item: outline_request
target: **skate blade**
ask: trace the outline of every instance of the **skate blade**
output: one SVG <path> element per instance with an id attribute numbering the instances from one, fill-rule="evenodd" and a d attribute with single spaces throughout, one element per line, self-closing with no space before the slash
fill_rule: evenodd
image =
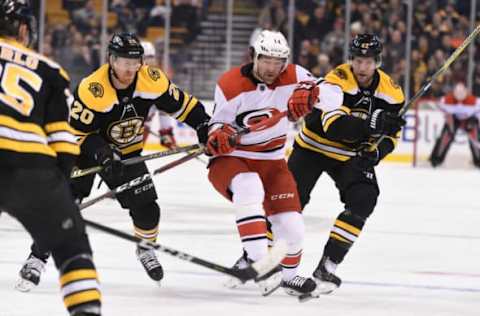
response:
<path id="1" fill-rule="evenodd" d="M 235 289 L 240 287 L 246 283 L 246 282 L 243 281 L 237 278 L 232 278 L 234 277 L 230 278 L 223 283 L 223 286 L 230 289 Z"/>
<path id="2" fill-rule="evenodd" d="M 331 282 L 328 282 L 320 280 L 315 278 L 315 279 L 317 286 L 316 291 L 317 293 L 326 295 L 330 294 L 335 291 L 338 287 L 337 285 Z"/>
<path id="3" fill-rule="evenodd" d="M 277 272 L 271 276 L 266 280 L 256 282 L 260 290 L 262 296 L 268 296 L 271 294 L 280 287 L 282 280 L 282 274 L 281 272 Z"/>
<path id="4" fill-rule="evenodd" d="M 32 289 L 37 286 L 32 282 L 28 280 L 23 279 L 19 279 L 16 283 L 15 285 L 15 289 L 21 292 L 28 292 L 32 290 Z"/>
<path id="5" fill-rule="evenodd" d="M 319 298 L 321 294 L 313 292 L 312 293 L 308 293 L 299 295 L 298 298 L 299 302 L 302 303 L 303 303 L 315 298 Z"/>

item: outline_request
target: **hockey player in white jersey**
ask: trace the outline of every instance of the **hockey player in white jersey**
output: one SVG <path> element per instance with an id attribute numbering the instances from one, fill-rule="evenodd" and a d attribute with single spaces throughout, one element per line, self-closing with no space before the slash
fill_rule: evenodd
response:
<path id="1" fill-rule="evenodd" d="M 304 234 L 304 223 L 295 182 L 287 167 L 285 159 L 285 143 L 289 121 L 295 121 L 310 112 L 318 97 L 319 90 L 309 72 L 298 65 L 288 64 L 289 48 L 287 41 L 281 33 L 263 30 L 255 42 L 253 54 L 253 63 L 233 68 L 225 73 L 219 78 L 215 91 L 215 109 L 210 123 L 209 138 L 207 144 L 209 152 L 214 156 L 209 167 L 209 179 L 217 191 L 233 202 L 236 210 L 236 223 L 246 256 L 245 261 L 256 261 L 268 254 L 267 227 L 266 218 L 270 221 L 275 239 L 283 239 L 287 241 L 289 248 L 287 255 L 276 272 L 265 280 L 256 280 L 263 295 L 268 295 L 281 285 L 288 294 L 299 296 L 309 295 L 316 289 L 314 280 L 297 275 L 297 269 L 301 259 Z M 236 137 L 236 131 L 280 113 L 288 110 L 288 120 L 284 117 L 275 124 L 260 131 L 252 132 L 241 137 Z M 296 100 L 288 100 L 294 90 L 298 91 Z"/>

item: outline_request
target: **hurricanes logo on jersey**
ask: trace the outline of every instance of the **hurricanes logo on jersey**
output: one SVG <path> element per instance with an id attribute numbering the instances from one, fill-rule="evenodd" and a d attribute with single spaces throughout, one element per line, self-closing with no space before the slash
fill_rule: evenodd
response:
<path id="1" fill-rule="evenodd" d="M 266 108 L 268 109 L 255 110 L 244 112 L 238 115 L 237 116 L 235 120 L 237 125 L 243 128 L 248 127 L 254 124 L 258 123 L 271 117 L 275 114 L 280 112 L 278 109 L 274 108 Z"/>
<path id="2" fill-rule="evenodd" d="M 147 70 L 150 77 L 153 81 L 157 81 L 161 76 L 161 72 L 157 69 L 152 67 L 148 67 L 148 70 Z"/>
<path id="3" fill-rule="evenodd" d="M 100 83 L 96 82 L 92 82 L 91 84 L 90 82 L 88 89 L 92 94 L 95 98 L 99 98 L 103 97 L 104 93 L 104 89 L 102 85 Z"/>
<path id="4" fill-rule="evenodd" d="M 133 117 L 122 121 L 118 121 L 113 123 L 109 128 L 108 133 L 110 137 L 116 144 L 121 145 L 125 145 L 130 143 L 135 140 L 138 135 L 142 136 L 140 132 L 142 127 L 143 121 L 142 117 Z"/>

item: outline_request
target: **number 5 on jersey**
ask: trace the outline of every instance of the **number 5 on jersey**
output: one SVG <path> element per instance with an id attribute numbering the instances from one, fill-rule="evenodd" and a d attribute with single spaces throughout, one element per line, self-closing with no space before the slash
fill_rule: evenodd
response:
<path id="1" fill-rule="evenodd" d="M 7 63 L 5 66 L 0 64 L 0 73 L 1 81 L 0 85 L 3 92 L 0 92 L 0 101 L 25 116 L 29 116 L 34 106 L 34 99 L 31 94 L 20 85 L 20 82 L 25 83 L 38 93 L 40 91 L 43 81 L 37 74 L 25 68 L 15 64 Z"/>

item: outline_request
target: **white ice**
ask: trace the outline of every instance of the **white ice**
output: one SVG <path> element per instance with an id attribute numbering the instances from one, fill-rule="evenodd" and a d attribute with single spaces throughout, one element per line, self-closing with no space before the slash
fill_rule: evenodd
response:
<path id="1" fill-rule="evenodd" d="M 231 290 L 222 287 L 227 276 L 165 254 L 158 254 L 167 273 L 160 288 L 150 281 L 135 257 L 133 243 L 90 229 L 89 233 L 102 285 L 104 315 L 121 316 L 270 315 L 274 316 L 343 315 L 367 316 L 400 315 L 469 316 L 480 315 L 480 199 L 478 192 L 480 185 L 480 171 L 472 169 L 452 170 L 415 169 L 402 165 L 384 164 L 377 169 L 381 192 L 376 210 L 369 220 L 361 236 L 337 271 L 345 282 L 338 291 L 331 295 L 301 303 L 279 290 L 268 297 L 261 297 L 254 284 L 247 284 L 243 289 Z M 241 254 L 241 247 L 236 231 L 232 206 L 215 191 L 208 181 L 206 166 L 197 161 L 191 161 L 154 178 L 162 210 L 159 243 L 229 267 Z M 66 315 L 59 293 L 56 270 L 50 261 L 39 287 L 29 293 L 20 293 L 13 289 L 19 268 L 29 252 L 29 237 L 17 222 L 4 214 L 0 218 L 0 316 Z M 308 276 L 312 273 L 320 257 L 332 223 L 342 207 L 332 181 L 325 174 L 316 186 L 311 202 L 305 210 L 306 236 L 301 273 Z M 121 209 L 115 200 L 107 200 L 83 211 L 84 217 L 131 233 L 131 222 L 127 211 Z M 155 169 L 169 160 L 159 159 L 148 165 Z"/>

